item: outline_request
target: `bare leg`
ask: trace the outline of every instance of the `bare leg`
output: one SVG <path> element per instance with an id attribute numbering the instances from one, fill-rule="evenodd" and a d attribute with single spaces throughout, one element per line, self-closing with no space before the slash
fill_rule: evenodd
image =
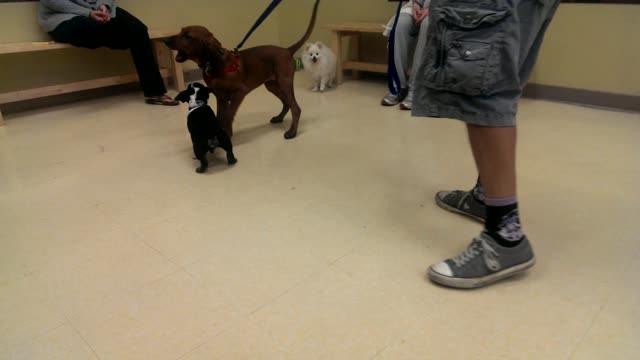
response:
<path id="1" fill-rule="evenodd" d="M 517 131 L 516 127 L 486 127 L 471 125 L 467 125 L 469 138 L 476 163 L 486 197 L 496 199 L 515 197 L 516 193 L 516 149 Z"/>
<path id="2" fill-rule="evenodd" d="M 447 286 L 461 288 L 472 288 L 486 285 L 523 271 L 534 265 L 535 259 L 530 243 L 521 230 L 516 194 L 516 145 L 517 131 L 515 127 L 484 127 L 467 124 L 472 149 L 486 197 L 487 217 L 484 230 L 462 254 L 432 266 L 429 270 L 429 276 L 433 281 Z"/>

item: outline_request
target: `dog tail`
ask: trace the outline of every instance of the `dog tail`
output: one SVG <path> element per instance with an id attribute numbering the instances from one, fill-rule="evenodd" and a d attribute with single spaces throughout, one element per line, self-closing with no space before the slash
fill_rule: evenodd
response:
<path id="1" fill-rule="evenodd" d="M 302 38 L 297 42 L 288 48 L 289 51 L 292 55 L 298 51 L 307 41 L 311 35 L 315 25 L 317 12 L 320 0 L 316 0 L 314 6 L 312 16 L 308 27 L 306 32 Z"/>

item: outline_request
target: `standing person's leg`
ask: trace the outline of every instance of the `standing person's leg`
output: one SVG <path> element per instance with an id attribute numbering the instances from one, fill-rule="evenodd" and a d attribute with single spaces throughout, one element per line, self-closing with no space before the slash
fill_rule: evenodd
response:
<path id="1" fill-rule="evenodd" d="M 439 60 L 426 57 L 419 74 L 425 74 L 416 90 L 416 115 L 457 118 L 466 122 L 472 149 L 483 186 L 487 217 L 484 230 L 463 253 L 429 268 L 429 276 L 434 281 L 447 286 L 466 288 L 482 286 L 527 269 L 535 263 L 532 249 L 521 229 L 517 203 L 515 161 L 516 137 L 515 118 L 518 100 L 533 65 L 545 31 L 558 5 L 558 0 L 546 2 L 527 0 L 514 0 L 512 12 L 479 5 L 476 13 L 471 13 L 466 9 L 460 9 L 446 0 L 432 2 L 432 11 L 445 16 L 444 21 L 430 29 L 427 53 L 441 53 Z M 451 38 L 444 39 L 443 35 L 449 28 L 448 21 L 460 21 L 469 21 L 469 29 L 462 32 L 449 32 Z M 447 15 L 464 13 L 465 17 L 451 18 Z M 473 199 L 473 194 L 467 192 L 465 199 Z M 508 39 L 500 47 L 501 39 Z"/>
<path id="2" fill-rule="evenodd" d="M 481 180 L 479 176 L 473 189 L 469 191 L 442 191 L 437 193 L 435 199 L 437 204 L 444 209 L 465 215 L 479 221 L 484 221 L 486 214 L 485 195 Z M 522 88 L 527 83 L 530 77 L 547 29 L 550 24 L 556 9 L 554 6 L 551 10 L 537 35 L 528 39 L 531 44 L 528 52 L 521 54 L 519 68 L 519 77 Z M 507 193 L 512 193 L 515 197 L 516 189 L 515 168 L 512 176 L 500 177 L 500 181 L 505 183 L 497 187 L 500 189 L 508 189 Z M 478 134 L 481 130 L 473 129 L 469 127 L 469 138 L 473 150 L 476 143 L 481 143 L 483 136 Z M 527 33 L 530 23 L 520 23 L 520 33 Z M 514 128 L 514 134 L 508 136 L 513 145 L 515 151 L 516 136 Z M 509 197 L 500 195 L 503 191 L 499 191 L 494 195 L 492 189 L 489 196 L 494 198 L 499 197 Z M 477 158 L 476 153 L 481 153 L 481 148 L 474 151 L 474 156 L 477 164 L 481 159 Z M 509 167 L 515 167 L 515 155 L 511 166 Z M 493 171 L 489 171 L 486 176 L 490 177 Z"/>
<path id="3" fill-rule="evenodd" d="M 135 65 L 145 97 L 150 98 L 154 98 L 161 102 L 167 91 L 153 52 L 146 25 L 134 16 L 125 10 L 118 7 L 116 10 L 116 15 L 106 26 L 109 28 L 111 36 L 108 42 L 107 46 L 114 49 L 129 49 Z M 166 97 L 164 103 L 169 104 L 175 103 Z"/>
<path id="4" fill-rule="evenodd" d="M 486 217 L 485 230 L 500 246 L 515 247 L 524 236 L 521 229 L 517 199 L 516 158 L 517 127 L 489 127 L 467 124 L 467 129 L 472 150 L 479 174 L 479 179 L 473 192 L 482 194 L 482 201 L 486 206 Z M 532 31 L 530 22 L 520 22 L 521 41 L 528 50 L 521 55 L 519 64 L 520 92 L 530 77 L 545 34 L 555 12 L 555 7 L 541 24 L 538 31 Z"/>
<path id="5" fill-rule="evenodd" d="M 394 55 L 396 67 L 400 81 L 401 91 L 400 95 L 387 94 L 382 101 L 382 105 L 391 106 L 399 104 L 407 94 L 409 81 L 408 74 L 412 50 L 415 46 L 416 39 L 411 33 L 414 27 L 413 17 L 409 14 L 401 13 L 398 22 L 395 34 L 395 50 Z"/>

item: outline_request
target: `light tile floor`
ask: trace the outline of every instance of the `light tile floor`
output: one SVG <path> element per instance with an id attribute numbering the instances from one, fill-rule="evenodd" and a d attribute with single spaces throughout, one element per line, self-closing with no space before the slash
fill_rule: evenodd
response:
<path id="1" fill-rule="evenodd" d="M 476 291 L 453 291 L 432 285 L 425 279 L 426 266 L 461 251 L 480 230 L 480 225 L 441 210 L 431 201 L 436 190 L 471 187 L 476 176 L 463 125 L 457 121 L 411 118 L 407 112 L 377 106 L 385 88 L 376 82 L 351 82 L 324 94 L 311 93 L 302 79 L 296 91 L 304 113 L 298 138 L 287 142 L 282 137 L 290 118 L 281 127 L 267 123 L 280 109 L 279 101 L 262 89 L 248 96 L 237 118 L 235 142 L 238 165 L 228 168 L 219 151 L 208 175 L 195 174 L 183 108 L 146 107 L 134 93 L 11 115 L 0 132 L 0 359 L 188 360 L 215 359 L 640 359 L 640 195 L 640 115 L 528 100 L 520 103 L 519 186 L 524 225 L 538 254 L 538 265 L 527 275 Z"/>

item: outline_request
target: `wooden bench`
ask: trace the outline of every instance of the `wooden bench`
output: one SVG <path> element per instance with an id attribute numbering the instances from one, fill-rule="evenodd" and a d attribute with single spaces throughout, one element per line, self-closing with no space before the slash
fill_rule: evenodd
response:
<path id="1" fill-rule="evenodd" d="M 332 48 L 338 60 L 336 78 L 337 83 L 342 83 L 344 79 L 343 74 L 344 70 L 352 70 L 355 78 L 359 77 L 359 71 L 363 71 L 381 73 L 387 73 L 387 64 L 364 62 L 360 60 L 360 38 L 362 33 L 373 33 L 382 34 L 384 30 L 384 25 L 380 23 L 371 23 L 349 22 L 351 23 L 331 24 L 323 26 L 332 32 Z M 350 45 L 354 59 L 348 59 L 344 62 L 342 53 L 343 47 L 343 40 L 346 36 L 351 38 Z"/>
<path id="2" fill-rule="evenodd" d="M 0 93 L 0 105 L 7 103 L 63 94 L 86 90 L 122 84 L 137 82 L 138 78 L 136 73 L 120 75 L 63 84 L 59 84 L 4 93 Z M 149 34 L 158 64 L 163 78 L 172 78 L 175 89 L 179 91 L 185 89 L 183 66 L 175 61 L 175 51 L 171 51 L 163 44 L 162 40 L 177 33 L 177 31 L 166 31 L 150 30 Z M 8 43 L 0 44 L 0 55 L 7 54 L 22 53 L 60 49 L 73 48 L 71 44 L 52 42 L 36 42 Z M 0 110 L 0 126 L 4 125 L 1 109 Z"/>

